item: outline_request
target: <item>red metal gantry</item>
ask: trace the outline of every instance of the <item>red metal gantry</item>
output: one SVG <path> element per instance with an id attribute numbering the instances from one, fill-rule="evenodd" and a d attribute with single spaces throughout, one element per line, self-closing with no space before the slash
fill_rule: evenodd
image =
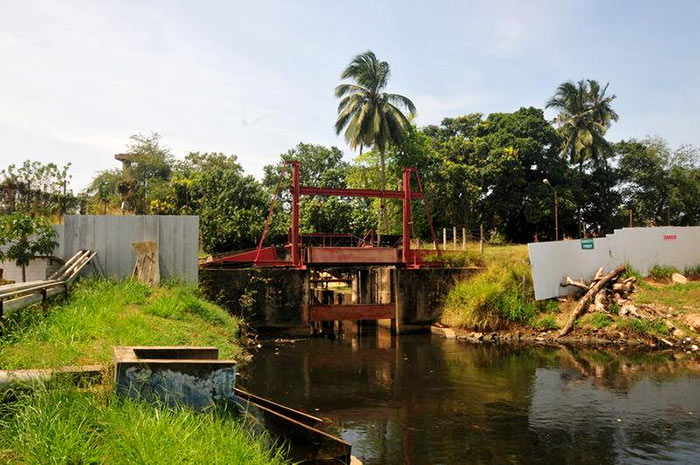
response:
<path id="1" fill-rule="evenodd" d="M 415 168 L 404 168 L 402 178 L 403 190 L 345 189 L 341 188 L 305 187 L 300 185 L 301 171 L 301 163 L 297 161 L 284 163 L 281 174 L 280 183 L 270 208 L 257 249 L 218 258 L 207 263 L 207 265 L 228 264 L 250 264 L 261 267 L 285 267 L 304 269 L 308 265 L 330 266 L 339 265 L 397 265 L 413 268 L 437 264 L 423 260 L 428 255 L 441 254 L 428 208 L 423 203 L 436 250 L 415 250 L 411 248 L 412 228 L 412 200 L 425 199 L 420 176 Z M 391 247 L 374 246 L 364 240 L 357 241 L 360 246 L 339 247 L 341 246 L 303 247 L 299 230 L 300 199 L 301 195 L 310 195 L 396 199 L 401 199 L 403 207 L 402 246 L 400 256 L 399 249 Z M 292 195 L 292 221 L 289 244 L 284 247 L 289 251 L 289 260 L 279 259 L 276 247 L 262 247 L 264 242 L 279 194 L 280 187 L 288 165 L 292 167 L 292 182 L 290 188 Z M 416 175 L 419 191 L 412 191 L 411 186 L 412 174 Z M 324 234 L 316 234 L 312 237 L 322 237 Z M 338 237 L 338 233 L 329 236 Z"/>

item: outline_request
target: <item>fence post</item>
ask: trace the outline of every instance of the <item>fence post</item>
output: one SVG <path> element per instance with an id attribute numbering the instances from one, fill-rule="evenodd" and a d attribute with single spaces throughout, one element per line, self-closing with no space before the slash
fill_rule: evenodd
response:
<path id="1" fill-rule="evenodd" d="M 466 234 L 466 227 L 463 227 L 462 230 L 462 250 L 466 250 L 467 235 Z"/>
<path id="2" fill-rule="evenodd" d="M 446 250 L 447 250 L 446 244 L 447 238 L 447 232 L 446 228 L 443 228 L 443 249 Z"/>
<path id="3" fill-rule="evenodd" d="M 483 254 L 483 249 L 484 235 L 483 224 L 480 224 L 480 253 Z"/>
<path id="4" fill-rule="evenodd" d="M 456 250 L 457 248 L 457 230 L 456 226 L 453 226 L 453 250 Z"/>

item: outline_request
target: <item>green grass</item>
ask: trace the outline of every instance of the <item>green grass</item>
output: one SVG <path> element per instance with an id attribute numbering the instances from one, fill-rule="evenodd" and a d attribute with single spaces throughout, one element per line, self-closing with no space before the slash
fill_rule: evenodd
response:
<path id="1" fill-rule="evenodd" d="M 677 268 L 670 266 L 665 266 L 655 265 L 649 270 L 648 275 L 652 279 L 663 282 L 669 282 L 673 274 L 678 272 Z"/>
<path id="2" fill-rule="evenodd" d="M 33 392 L 10 393 L 17 398 L 4 399 L 0 407 L 0 462 L 11 463 L 89 464 L 95 463 L 124 464 L 187 464 L 193 463 L 257 465 L 273 465 L 285 463 L 281 449 L 274 447 L 268 437 L 253 433 L 251 427 L 225 413 L 212 411 L 196 413 L 186 408 L 169 409 L 141 402 L 117 398 L 100 392 L 86 392 L 63 386 L 52 387 L 40 386 Z"/>
<path id="3" fill-rule="evenodd" d="M 687 278 L 692 279 L 700 279 L 700 264 L 693 267 L 689 267 L 684 270 L 684 274 Z"/>
<path id="4" fill-rule="evenodd" d="M 692 312 L 700 310 L 700 282 L 695 281 L 684 284 L 654 285 L 640 286 L 634 294 L 635 303 L 640 304 L 653 304 L 672 307 L 677 311 L 684 312 Z"/>
<path id="5" fill-rule="evenodd" d="M 555 315 L 551 314 L 546 314 L 536 319 L 532 324 L 533 328 L 540 330 L 555 330 L 560 328 L 556 320 Z"/>
<path id="6" fill-rule="evenodd" d="M 619 319 L 616 326 L 621 330 L 641 335 L 666 335 L 670 334 L 669 329 L 663 321 L 658 320 L 652 321 L 636 318 Z"/>
<path id="7" fill-rule="evenodd" d="M 0 339 L 0 369 L 54 367 L 66 365 L 99 364 L 112 362 L 114 345 L 207 345 L 219 347 L 221 358 L 236 358 L 242 351 L 238 338 L 241 322 L 221 308 L 202 299 L 194 287 L 176 283 L 167 283 L 155 288 L 150 288 L 136 281 L 88 280 L 78 283 L 72 291 L 67 304 L 57 300 L 43 313 L 39 307 L 30 307 L 14 314 L 5 322 Z"/>
<path id="8" fill-rule="evenodd" d="M 538 310 L 534 300 L 530 270 L 526 262 L 491 264 L 485 271 L 458 283 L 451 289 L 447 296 L 441 322 L 447 325 L 467 328 L 488 329 L 497 329 L 505 326 L 510 323 L 528 323 L 536 316 Z"/>
<path id="9" fill-rule="evenodd" d="M 594 313 L 589 315 L 588 315 L 583 319 L 583 323 L 589 325 L 594 328 L 599 330 L 605 328 L 609 326 L 613 323 L 613 319 L 608 315 L 604 313 Z"/>

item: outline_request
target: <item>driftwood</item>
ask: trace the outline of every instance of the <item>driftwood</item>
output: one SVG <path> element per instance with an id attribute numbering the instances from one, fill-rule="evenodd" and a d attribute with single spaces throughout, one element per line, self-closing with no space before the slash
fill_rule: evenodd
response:
<path id="1" fill-rule="evenodd" d="M 623 265 L 617 268 L 608 274 L 599 278 L 590 288 L 581 299 L 571 315 L 567 323 L 561 330 L 558 337 L 564 336 L 570 332 L 577 318 L 588 309 L 589 304 L 608 283 L 622 275 L 626 270 L 626 266 Z M 603 273 L 600 270 L 596 275 Z M 617 283 L 615 283 L 614 288 Z"/>

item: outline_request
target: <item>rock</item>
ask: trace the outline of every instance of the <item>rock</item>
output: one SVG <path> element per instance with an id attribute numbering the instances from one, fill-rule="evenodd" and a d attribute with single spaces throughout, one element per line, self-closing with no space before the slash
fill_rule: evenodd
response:
<path id="1" fill-rule="evenodd" d="M 679 273 L 673 273 L 671 277 L 672 282 L 675 283 L 681 284 L 685 284 L 688 282 L 687 278 L 683 275 Z"/>
<path id="2" fill-rule="evenodd" d="M 698 351 L 700 349 L 697 345 L 693 344 L 692 346 L 691 344 L 691 350 L 694 351 Z"/>
<path id="3" fill-rule="evenodd" d="M 690 314 L 685 317 L 686 322 L 692 329 L 697 331 L 700 330 L 700 313 L 692 313 L 694 314 Z"/>

